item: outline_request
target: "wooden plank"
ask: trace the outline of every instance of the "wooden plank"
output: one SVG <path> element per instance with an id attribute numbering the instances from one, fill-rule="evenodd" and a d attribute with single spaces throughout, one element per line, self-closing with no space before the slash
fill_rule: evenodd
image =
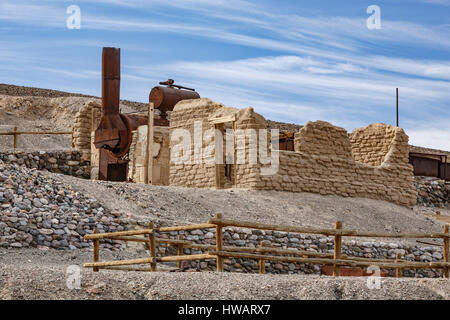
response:
<path id="1" fill-rule="evenodd" d="M 159 232 L 163 232 L 182 231 L 190 230 L 201 229 L 216 228 L 216 226 L 215 224 L 211 224 L 207 223 L 209 224 L 197 224 L 181 226 L 165 227 L 156 228 L 155 231 Z"/>
<path id="2" fill-rule="evenodd" d="M 336 235 L 334 241 L 334 253 L 333 258 L 334 260 L 342 258 L 341 257 L 341 252 L 342 240 L 342 236 L 338 235 Z M 340 266 L 335 264 L 333 270 L 333 276 L 340 276 Z M 335 229 L 337 230 L 341 230 L 342 228 L 342 222 L 338 221 L 335 224 Z"/>
<path id="3" fill-rule="evenodd" d="M 108 261 L 102 262 L 88 263 L 84 264 L 84 267 L 99 267 L 99 268 L 111 266 L 135 265 L 138 264 L 145 264 L 153 262 L 153 258 L 143 258 L 139 259 L 122 260 L 114 261 Z"/>
<path id="4" fill-rule="evenodd" d="M 216 228 L 216 251 L 218 252 L 222 251 L 222 242 L 223 240 L 222 227 L 221 225 L 217 225 Z M 216 262 L 217 272 L 223 272 L 223 257 L 222 257 L 218 255 L 216 258 Z M 216 219 L 221 219 L 222 217 L 222 215 L 220 214 L 216 214 Z"/>
<path id="5" fill-rule="evenodd" d="M 443 233 L 434 233 L 430 234 L 416 233 L 398 233 L 400 234 L 386 233 L 360 232 L 353 230 L 347 230 L 343 229 L 341 230 L 304 227 L 296 227 L 288 226 L 257 223 L 246 221 L 238 221 L 234 220 L 213 218 L 208 220 L 208 223 L 225 226 L 229 226 L 267 230 L 298 233 L 313 234 L 320 234 L 328 236 L 334 236 L 339 235 L 343 236 L 364 237 L 402 238 L 437 238 L 450 237 L 450 235 Z"/>
<path id="6" fill-rule="evenodd" d="M 443 251 L 443 258 L 444 262 L 448 263 L 449 261 L 449 238 L 444 238 Z M 449 268 L 447 267 L 442 271 L 444 271 L 443 274 L 444 278 L 449 278 Z M 445 234 L 449 234 L 449 225 L 444 225 L 443 231 Z"/>
<path id="7" fill-rule="evenodd" d="M 193 255 L 174 256 L 158 257 L 156 259 L 157 262 L 172 262 L 194 260 L 217 259 L 216 258 L 218 257 L 216 255 L 204 254 L 197 254 Z"/>
<path id="8" fill-rule="evenodd" d="M 178 256 L 182 256 L 184 253 L 183 248 L 183 244 L 178 244 L 177 247 L 177 254 Z M 177 266 L 180 270 L 182 268 L 183 260 L 179 260 L 177 264 Z M 182 240 L 183 237 L 181 235 L 177 235 L 179 236 L 177 237 L 179 241 L 183 241 Z"/>
<path id="9" fill-rule="evenodd" d="M 99 258 L 99 249 L 100 247 L 99 240 L 97 239 L 93 241 L 93 261 L 94 263 L 98 262 Z M 94 272 L 98 272 L 99 270 L 99 268 L 98 267 L 94 267 L 93 270 Z M 98 230 L 96 227 L 94 230 L 94 234 L 98 234 Z"/>
<path id="10" fill-rule="evenodd" d="M 402 269 L 399 267 L 395 269 L 396 271 L 396 278 L 401 278 L 402 276 Z M 400 255 L 398 252 L 396 255 L 396 263 L 399 263 L 400 261 Z"/>
<path id="11" fill-rule="evenodd" d="M 341 266 L 364 267 L 372 266 L 374 262 L 378 262 L 378 260 L 370 261 L 361 261 L 345 259 L 332 260 L 323 258 L 303 258 L 280 256 L 275 256 L 255 254 L 222 251 L 218 252 L 215 252 L 207 252 L 211 255 L 226 257 L 243 258 L 252 259 L 257 260 L 261 258 L 272 261 L 278 261 L 293 262 L 311 264 L 337 264 Z M 398 267 L 416 269 L 437 268 L 450 267 L 450 263 L 440 262 L 407 262 L 405 261 L 400 263 L 390 262 L 380 262 L 376 264 L 381 268 L 393 269 Z"/>
<path id="12" fill-rule="evenodd" d="M 143 229 L 145 230 L 136 230 L 124 231 L 107 233 L 91 234 L 85 235 L 84 238 L 86 240 L 102 239 L 106 238 L 117 237 L 125 236 L 138 235 L 143 235 L 153 233 L 153 230 L 149 230 Z"/>
<path id="13" fill-rule="evenodd" d="M 157 270 L 156 257 L 156 247 L 155 236 L 153 232 L 148 235 L 149 239 L 149 245 L 150 257 L 152 258 L 152 262 L 150 262 L 150 265 L 151 271 L 155 271 Z M 150 222 L 148 226 L 149 231 L 150 230 L 153 230 L 153 222 Z"/>

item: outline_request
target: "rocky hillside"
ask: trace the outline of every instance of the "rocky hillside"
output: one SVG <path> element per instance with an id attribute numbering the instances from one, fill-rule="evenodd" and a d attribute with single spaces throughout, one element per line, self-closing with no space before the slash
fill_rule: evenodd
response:
<path id="1" fill-rule="evenodd" d="M 86 234 L 92 233 L 96 227 L 101 232 L 123 231 L 126 227 L 120 219 L 120 214 L 112 212 L 106 208 L 96 199 L 79 192 L 73 191 L 71 187 L 49 176 L 43 175 L 41 171 L 20 167 L 15 164 L 6 166 L 0 159 L 0 203 L 1 207 L 0 226 L 0 246 L 16 248 L 33 246 L 60 249 L 73 249 L 89 247 L 90 243 L 81 238 Z M 106 248 L 115 249 L 120 248 L 120 244 L 111 243 L 105 243 Z"/>

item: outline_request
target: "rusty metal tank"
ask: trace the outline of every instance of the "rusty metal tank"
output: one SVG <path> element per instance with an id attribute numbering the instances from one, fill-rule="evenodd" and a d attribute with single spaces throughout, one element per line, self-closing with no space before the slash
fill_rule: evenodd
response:
<path id="1" fill-rule="evenodd" d="M 153 103 L 155 109 L 159 109 L 163 115 L 168 111 L 172 111 L 175 105 L 180 101 L 190 99 L 197 99 L 201 97 L 194 89 L 181 86 L 174 84 L 174 80 L 170 79 L 167 81 L 158 83 L 161 85 L 166 85 L 166 87 L 161 86 L 157 86 L 152 89 L 149 96 L 149 101 Z"/>

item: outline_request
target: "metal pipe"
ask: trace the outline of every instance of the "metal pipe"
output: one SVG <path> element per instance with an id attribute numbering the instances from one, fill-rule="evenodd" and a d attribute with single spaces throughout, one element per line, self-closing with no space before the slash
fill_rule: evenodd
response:
<path id="1" fill-rule="evenodd" d="M 396 90 L 396 126 L 399 127 L 399 91 L 397 87 Z"/>

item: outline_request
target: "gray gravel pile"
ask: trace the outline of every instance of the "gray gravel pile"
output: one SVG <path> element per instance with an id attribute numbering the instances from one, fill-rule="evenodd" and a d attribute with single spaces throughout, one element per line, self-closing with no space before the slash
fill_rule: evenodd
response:
<path id="1" fill-rule="evenodd" d="M 92 233 L 95 228 L 102 232 L 122 231 L 127 228 L 120 218 L 120 213 L 112 212 L 104 207 L 99 201 L 80 192 L 76 192 L 69 186 L 48 175 L 44 175 L 38 170 L 21 167 L 15 164 L 6 165 L 0 159 L 0 206 L 1 210 L 0 223 L 0 247 L 18 248 L 31 246 L 41 248 L 72 249 L 88 247 L 92 244 L 82 239 L 84 235 Z M 109 249 L 120 249 L 120 243 L 106 242 L 102 245 Z"/>

